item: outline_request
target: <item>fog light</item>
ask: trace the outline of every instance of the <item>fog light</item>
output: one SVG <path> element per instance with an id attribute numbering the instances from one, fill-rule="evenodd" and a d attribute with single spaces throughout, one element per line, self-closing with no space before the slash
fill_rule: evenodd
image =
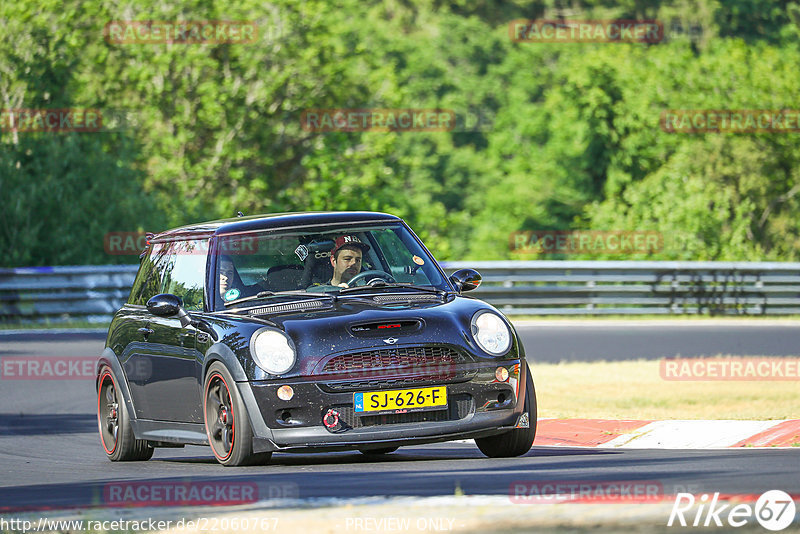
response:
<path id="1" fill-rule="evenodd" d="M 289 385 L 285 385 L 280 387 L 277 391 L 277 395 L 281 400 L 288 401 L 292 399 L 294 394 L 293 389 Z"/>
<path id="2" fill-rule="evenodd" d="M 505 382 L 507 381 L 509 377 L 509 373 L 507 369 L 503 367 L 498 367 L 495 372 L 496 379 L 501 382 Z"/>

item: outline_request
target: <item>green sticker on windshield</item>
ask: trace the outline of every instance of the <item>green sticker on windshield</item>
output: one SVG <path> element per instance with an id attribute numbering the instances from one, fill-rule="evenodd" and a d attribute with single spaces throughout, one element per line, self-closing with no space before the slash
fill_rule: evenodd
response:
<path id="1" fill-rule="evenodd" d="M 230 301 L 234 300 L 238 298 L 240 294 L 239 290 L 234 288 L 229 290 L 225 293 L 223 297 L 225 301 Z"/>

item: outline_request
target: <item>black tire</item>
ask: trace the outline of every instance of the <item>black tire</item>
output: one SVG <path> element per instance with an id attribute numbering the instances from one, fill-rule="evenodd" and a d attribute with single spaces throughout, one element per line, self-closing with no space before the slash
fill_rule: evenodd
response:
<path id="1" fill-rule="evenodd" d="M 367 455 L 383 455 L 392 453 L 399 449 L 399 447 L 385 447 L 387 448 L 371 449 L 359 449 L 360 452 Z"/>
<path id="2" fill-rule="evenodd" d="M 154 449 L 148 445 L 147 441 L 136 439 L 130 423 L 130 418 L 126 404 L 117 386 L 118 380 L 110 367 L 104 365 L 100 370 L 97 386 L 98 402 L 97 410 L 98 422 L 98 428 L 102 445 L 107 456 L 112 461 L 147 461 L 153 456 Z"/>
<path id="3" fill-rule="evenodd" d="M 535 392 L 530 370 L 526 364 L 526 383 L 524 411 L 529 414 L 529 428 L 516 428 L 512 430 L 498 435 L 475 439 L 476 444 L 483 454 L 491 458 L 514 457 L 523 455 L 531 449 L 535 437 L 537 418 L 537 410 Z"/>
<path id="4" fill-rule="evenodd" d="M 203 407 L 205 428 L 211 449 L 218 462 L 225 466 L 241 466 L 267 463 L 271 457 L 272 452 L 253 453 L 252 446 L 253 436 L 249 418 L 242 399 L 227 368 L 219 362 L 215 362 L 208 368 L 204 385 Z"/>

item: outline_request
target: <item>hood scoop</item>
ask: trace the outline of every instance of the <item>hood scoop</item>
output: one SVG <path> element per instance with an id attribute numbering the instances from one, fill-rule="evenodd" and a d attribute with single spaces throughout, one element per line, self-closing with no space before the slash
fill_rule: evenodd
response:
<path id="1" fill-rule="evenodd" d="M 416 319 L 405 319 L 401 320 L 392 320 L 373 322 L 358 323 L 350 325 L 348 328 L 351 334 L 357 337 L 374 337 L 387 336 L 401 334 L 407 334 L 420 331 L 424 328 L 423 321 Z"/>
<path id="2" fill-rule="evenodd" d="M 374 301 L 380 304 L 389 304 L 405 302 L 439 302 L 443 299 L 441 295 L 428 293 L 429 294 L 420 294 L 413 293 L 409 294 L 399 294 L 377 295 L 372 297 Z"/>
<path id="3" fill-rule="evenodd" d="M 306 300 L 293 302 L 277 304 L 259 307 L 248 310 L 248 314 L 252 316 L 274 314 L 287 312 L 313 310 L 331 307 L 328 303 L 322 301 Z"/>

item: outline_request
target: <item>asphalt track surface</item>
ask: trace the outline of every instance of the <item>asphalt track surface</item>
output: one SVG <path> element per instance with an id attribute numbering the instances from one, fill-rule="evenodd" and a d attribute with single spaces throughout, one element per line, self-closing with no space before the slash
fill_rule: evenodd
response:
<path id="1" fill-rule="evenodd" d="M 650 359 L 659 359 L 667 357 L 698 357 L 724 355 L 747 356 L 800 356 L 800 322 L 723 321 L 716 323 L 665 320 L 653 321 L 602 321 L 553 321 L 549 322 L 523 321 L 517 324 L 517 330 L 521 337 L 529 360 L 541 362 L 582 361 Z"/>
<path id="2" fill-rule="evenodd" d="M 515 323 L 530 361 L 549 363 L 564 361 L 583 361 L 649 359 L 658 359 L 666 357 L 694 357 L 724 355 L 749 356 L 800 356 L 800 321 L 754 321 L 730 320 L 711 323 L 700 320 L 588 321 L 522 321 Z M 13 355 L 15 350 L 35 353 L 62 341 L 83 342 L 83 355 L 98 355 L 106 334 L 57 334 L 45 335 L 24 333 L 5 336 L 0 330 L 0 356 Z"/>
<path id="3" fill-rule="evenodd" d="M 122 482 L 189 481 L 257 484 L 259 499 L 305 499 L 380 496 L 452 496 L 458 487 L 467 495 L 507 496 L 513 481 L 656 481 L 667 495 L 682 491 L 758 494 L 771 489 L 781 489 L 791 494 L 800 494 L 800 449 L 672 450 L 618 450 L 536 447 L 521 459 L 486 459 L 471 442 L 406 447 L 386 457 L 370 457 L 359 453 L 275 454 L 270 465 L 244 468 L 225 468 L 216 464 L 208 448 L 158 449 L 152 461 L 141 463 L 111 463 L 105 458 L 97 434 L 94 384 L 90 378 L 66 380 L 0 380 L 0 512 L 108 505 L 108 486 Z M 102 339 L 63 338 L 47 340 L 0 340 L 0 356 L 65 357 L 98 356 L 103 346 Z M 541 329 L 524 327 L 523 334 L 529 353 L 543 349 Z M 789 339 L 769 347 L 794 346 L 795 329 L 779 328 Z M 777 335 L 771 327 L 747 332 L 766 340 Z M 557 332 L 548 343 L 569 339 L 569 332 Z M 596 341 L 592 344 L 597 353 L 611 349 Z M 616 340 L 616 347 L 626 346 L 631 340 Z M 589 339 L 598 333 L 589 328 Z M 747 354 L 759 354 L 746 348 Z"/>

